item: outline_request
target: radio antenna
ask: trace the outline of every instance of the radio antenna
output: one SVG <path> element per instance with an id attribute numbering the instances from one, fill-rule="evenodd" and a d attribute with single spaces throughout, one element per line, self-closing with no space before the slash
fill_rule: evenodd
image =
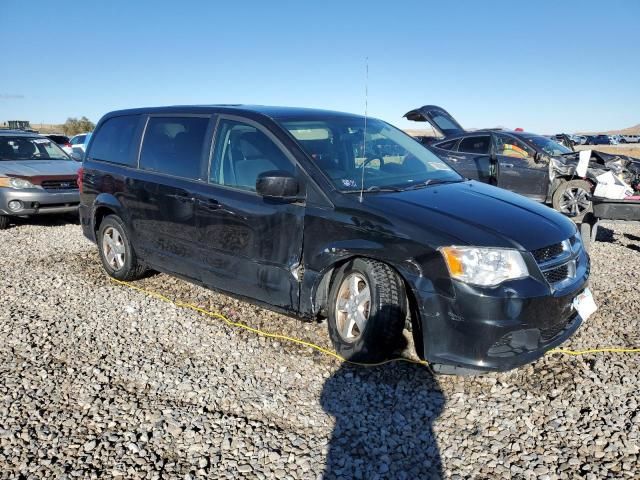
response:
<path id="1" fill-rule="evenodd" d="M 361 171 L 361 184 L 359 200 L 361 204 L 363 200 L 364 180 L 364 172 L 367 158 L 366 157 L 366 142 L 367 126 L 368 104 L 368 56 L 365 59 L 365 99 L 364 122 L 363 138 L 362 149 L 362 155 L 363 159 Z"/>

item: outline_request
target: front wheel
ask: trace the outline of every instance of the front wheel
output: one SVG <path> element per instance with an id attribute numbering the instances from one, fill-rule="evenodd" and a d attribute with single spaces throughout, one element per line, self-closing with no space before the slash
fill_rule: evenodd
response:
<path id="1" fill-rule="evenodd" d="M 9 226 L 9 217 L 4 215 L 0 215 L 0 230 L 7 229 Z"/>
<path id="2" fill-rule="evenodd" d="M 585 180 L 576 179 L 561 184 L 554 193 L 552 199 L 553 208 L 578 222 L 582 220 L 586 214 L 592 211 L 592 203 L 591 196 L 592 184 Z"/>
<path id="3" fill-rule="evenodd" d="M 358 258 L 342 266 L 335 275 L 331 288 L 328 321 L 329 334 L 336 351 L 347 360 L 362 362 L 376 362 L 386 359 L 400 345 L 407 312 L 406 294 L 402 280 L 390 266 L 370 259 Z"/>
<path id="4" fill-rule="evenodd" d="M 105 270 L 110 276 L 119 280 L 128 281 L 140 278 L 144 275 L 146 268 L 138 262 L 137 257 L 129 239 L 125 226 L 121 219 L 115 215 L 107 215 L 100 225 L 98 233 L 98 245 L 100 257 Z"/>

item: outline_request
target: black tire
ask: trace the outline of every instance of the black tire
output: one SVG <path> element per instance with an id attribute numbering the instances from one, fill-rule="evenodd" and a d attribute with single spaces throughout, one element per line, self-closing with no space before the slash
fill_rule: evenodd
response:
<path id="1" fill-rule="evenodd" d="M 7 229 L 9 226 L 9 217 L 4 215 L 0 215 L 0 230 Z"/>
<path id="2" fill-rule="evenodd" d="M 108 215 L 102 221 L 99 227 L 97 237 L 99 254 L 104 268 L 108 275 L 119 280 L 126 281 L 136 280 L 145 275 L 146 267 L 139 262 L 131 243 L 125 226 L 121 219 L 115 215 Z M 113 265 L 108 259 L 104 240 L 105 232 L 113 233 L 111 229 L 116 230 L 124 247 L 123 262 L 120 267 Z"/>
<path id="3" fill-rule="evenodd" d="M 592 228 L 591 224 L 587 222 L 580 223 L 580 233 L 582 241 L 583 247 L 588 254 L 590 252 L 591 244 L 591 240 Z"/>
<path id="4" fill-rule="evenodd" d="M 403 330 L 407 313 L 407 301 L 403 281 L 391 267 L 383 263 L 368 259 L 357 258 L 344 265 L 336 272 L 330 290 L 328 312 L 328 329 L 331 340 L 336 351 L 347 360 L 372 363 L 387 359 L 393 351 L 401 345 Z M 368 284 L 370 295 L 368 306 L 368 316 L 363 331 L 358 331 L 358 337 L 347 340 L 340 329 L 340 324 L 344 325 L 345 311 L 338 311 L 338 297 L 345 281 L 360 277 Z"/>
<path id="5" fill-rule="evenodd" d="M 553 194 L 552 199 L 553 208 L 559 212 L 569 217 L 579 223 L 588 213 L 592 212 L 592 207 L 591 194 L 594 186 L 588 181 L 580 179 L 574 179 L 560 184 Z M 581 199 L 574 204 L 567 205 L 571 200 L 568 194 Z M 583 198 L 588 202 L 586 207 Z"/>

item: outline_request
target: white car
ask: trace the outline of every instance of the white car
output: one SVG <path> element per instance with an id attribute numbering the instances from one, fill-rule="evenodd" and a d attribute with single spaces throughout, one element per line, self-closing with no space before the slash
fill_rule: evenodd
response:
<path id="1" fill-rule="evenodd" d="M 620 143 L 639 143 L 640 141 L 640 135 L 621 135 L 620 138 Z"/>
<path id="2" fill-rule="evenodd" d="M 84 154 L 85 150 L 91 134 L 90 132 L 86 132 L 77 135 L 71 138 L 70 142 L 72 151 L 71 154 L 72 158 L 77 160 L 81 159 Z"/>

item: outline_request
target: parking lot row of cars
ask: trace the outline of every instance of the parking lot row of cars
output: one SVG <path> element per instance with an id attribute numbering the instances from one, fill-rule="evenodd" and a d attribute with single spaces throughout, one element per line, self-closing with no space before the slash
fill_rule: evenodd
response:
<path id="1" fill-rule="evenodd" d="M 87 144 L 91 134 L 90 132 L 85 132 L 71 137 L 61 134 L 42 134 L 46 137 L 53 141 L 75 160 L 80 161 L 84 153 L 86 145 Z"/>
<path id="2" fill-rule="evenodd" d="M 391 355 L 406 324 L 411 325 L 418 355 L 444 373 L 510 369 L 534 360 L 569 337 L 596 308 L 588 288 L 589 258 L 575 224 L 567 216 L 577 217 L 577 207 L 590 200 L 591 183 L 586 176 L 574 179 L 579 162 L 578 155 L 547 138 L 523 132 L 487 131 L 466 132 L 443 108 L 427 106 L 408 112 L 407 119 L 431 122 L 444 137 L 426 147 L 385 122 L 349 114 L 308 109 L 244 106 L 193 106 L 127 110 L 107 114 L 89 139 L 81 168 L 49 138 L 25 132 L 0 132 L 0 228 L 16 216 L 79 210 L 84 236 L 95 242 L 105 271 L 114 278 L 133 281 L 149 269 L 165 272 L 305 319 L 328 318 L 329 334 L 338 353 L 351 360 L 378 361 Z M 549 202 L 565 216 L 543 205 Z"/>
<path id="3" fill-rule="evenodd" d="M 568 140 L 573 145 L 610 145 L 625 144 L 640 143 L 640 135 L 630 134 L 601 134 L 589 135 L 567 134 L 557 134 L 549 137 L 558 142 L 564 143 Z"/>

